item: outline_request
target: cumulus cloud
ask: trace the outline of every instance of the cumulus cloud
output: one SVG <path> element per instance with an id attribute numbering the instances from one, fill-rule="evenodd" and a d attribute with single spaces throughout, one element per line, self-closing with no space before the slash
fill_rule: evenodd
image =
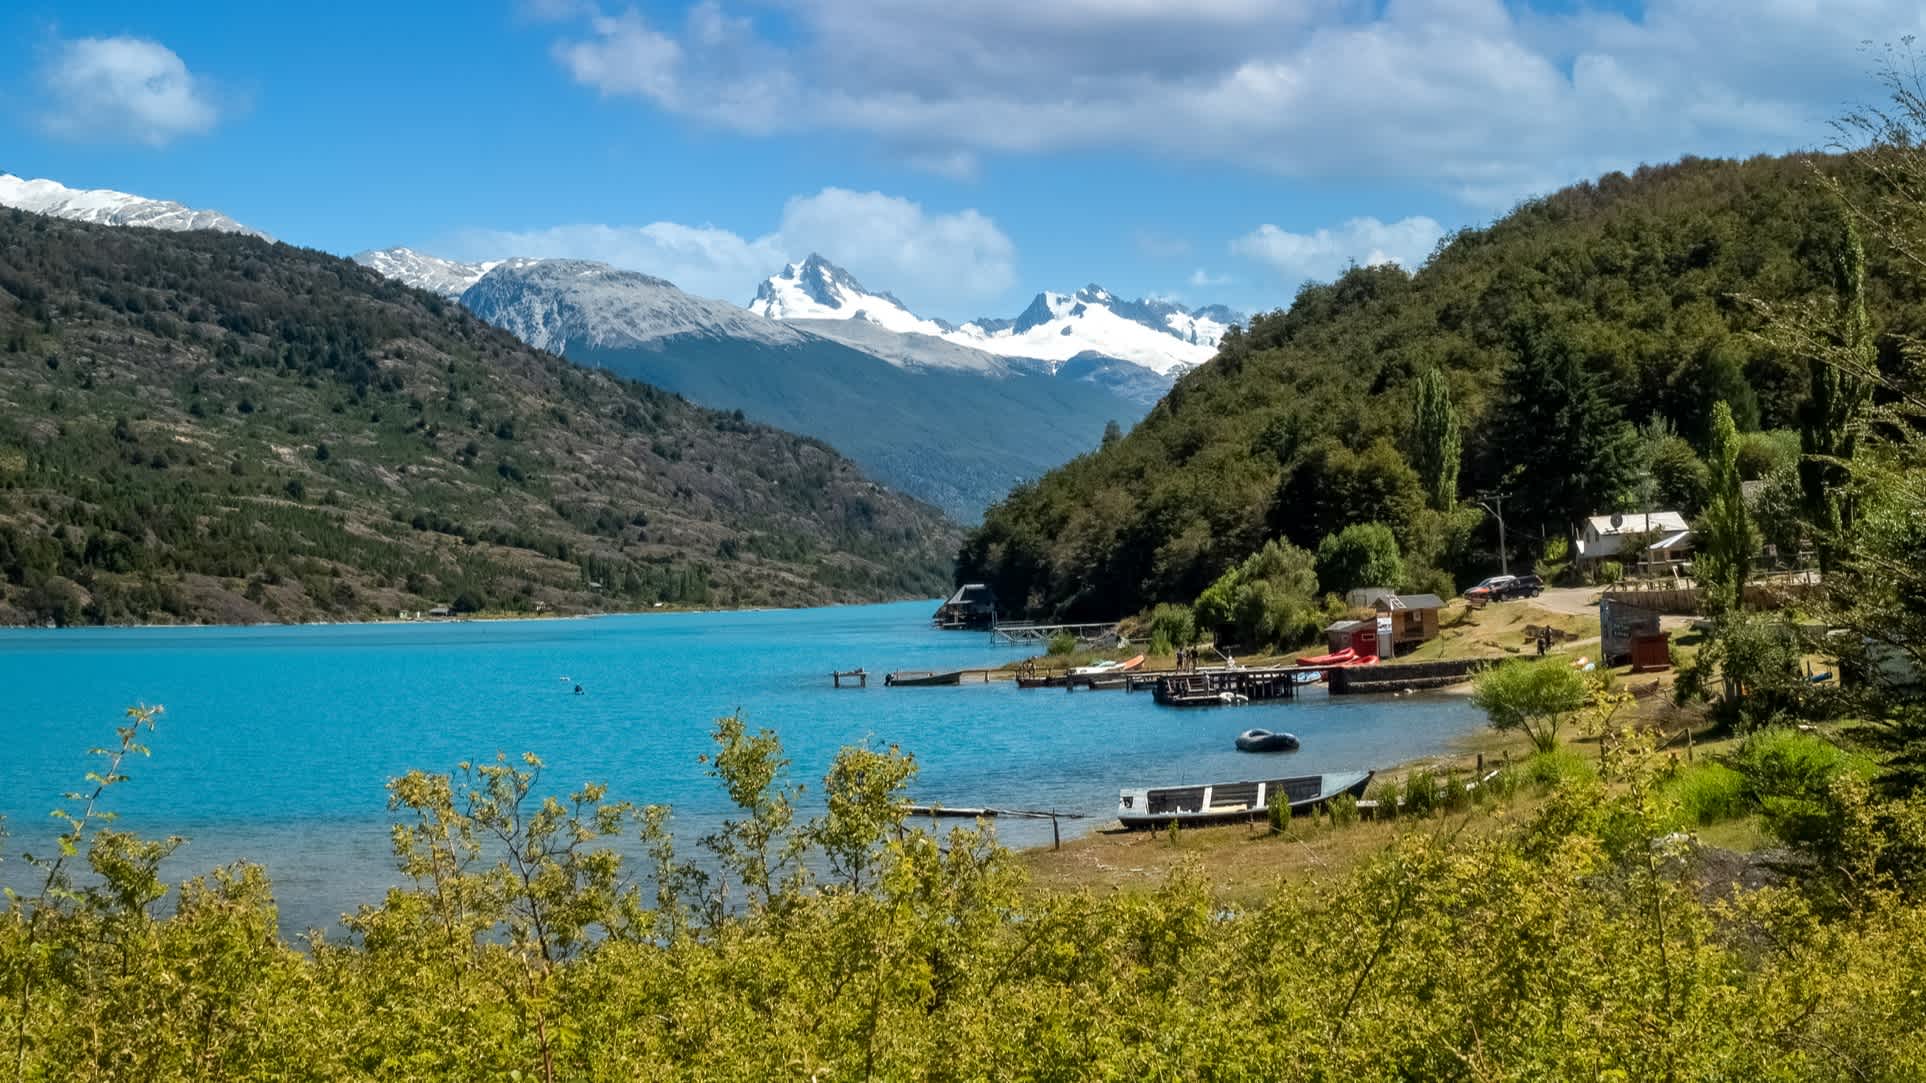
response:
<path id="1" fill-rule="evenodd" d="M 933 5 L 924 0 L 829 0 L 781 6 L 779 33 L 705 0 L 677 23 L 626 15 L 577 21 L 555 51 L 572 77 L 611 96 L 635 97 L 673 113 L 744 132 L 844 131 L 865 134 L 917 156 L 1121 148 L 1254 168 L 1289 176 L 1400 176 L 1426 181 L 1471 203 L 1496 205 L 1579 176 L 1688 153 L 1744 153 L 1824 142 L 1828 117 L 1867 88 L 1861 43 L 1926 31 L 1926 9 L 1905 0 L 1860 0 L 1840 5 L 1781 0 L 1748 6 L 1701 0 L 1647 0 L 1636 19 L 1594 10 L 1544 14 L 1499 0 L 1395 0 L 1372 6 L 1344 0 L 1055 0 L 981 0 Z"/>
<path id="2" fill-rule="evenodd" d="M 49 103 L 41 118 L 46 129 L 57 136 L 82 141 L 129 141 L 160 147 L 182 136 L 210 131 L 220 114 L 205 82 L 193 74 L 175 52 L 154 40 L 122 36 L 109 38 L 82 38 L 59 42 L 42 72 L 42 87 Z"/>
<path id="3" fill-rule="evenodd" d="M 776 230 L 753 238 L 713 225 L 696 226 L 664 221 L 638 226 L 578 224 L 522 231 L 468 230 L 453 237 L 448 248 L 461 258 L 478 260 L 515 256 L 592 259 L 666 278 L 690 293 L 746 303 L 760 280 L 815 251 L 880 288 L 890 289 L 912 305 L 941 306 L 1003 292 L 1015 279 L 1015 246 L 993 220 L 973 209 L 935 214 L 914 201 L 878 192 L 860 192 L 834 187 L 786 201 Z"/>
<path id="4" fill-rule="evenodd" d="M 1320 228 L 1310 233 L 1296 233 L 1268 223 L 1233 241 L 1230 248 L 1236 254 L 1272 268 L 1289 283 L 1333 279 L 1351 265 L 1373 266 L 1393 262 L 1411 270 L 1419 268 L 1446 232 L 1440 224 L 1429 217 L 1413 216 L 1389 224 L 1372 217 L 1353 218 L 1335 227 Z"/>

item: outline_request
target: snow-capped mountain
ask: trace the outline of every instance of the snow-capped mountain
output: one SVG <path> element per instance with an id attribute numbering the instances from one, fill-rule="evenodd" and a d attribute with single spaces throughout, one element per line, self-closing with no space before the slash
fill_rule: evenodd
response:
<path id="1" fill-rule="evenodd" d="M 530 263 L 534 260 L 495 260 L 476 263 L 464 263 L 423 253 L 404 247 L 364 251 L 353 255 L 353 260 L 376 271 L 384 276 L 414 287 L 438 294 L 450 299 L 457 299 L 491 270 L 508 263 Z"/>
<path id="2" fill-rule="evenodd" d="M 580 260 L 506 261 L 485 274 L 459 298 L 461 306 L 532 345 L 684 395 L 694 401 L 823 439 L 883 480 L 969 521 L 1016 484 L 1095 446 L 1107 422 L 1131 423 L 1144 414 L 1148 400 L 1120 396 L 1109 381 L 1052 375 L 1038 363 L 1019 364 L 932 336 L 899 333 L 861 319 L 774 320 L 729 303 L 695 297 L 658 278 Z M 1111 362 L 1154 379 L 1147 369 Z"/>
<path id="3" fill-rule="evenodd" d="M 666 280 L 596 262 L 576 260 L 508 260 L 492 268 L 460 295 L 463 306 L 535 347 L 559 354 L 567 347 L 592 349 L 644 345 L 675 335 L 789 346 L 811 338 L 803 331 L 760 316 L 732 304 L 688 295 Z"/>
<path id="4" fill-rule="evenodd" d="M 947 336 L 953 341 L 1008 356 L 1034 358 L 1055 364 L 1083 355 L 1125 360 L 1171 378 L 1210 360 L 1225 329 L 1239 318 L 1217 305 L 1191 310 L 1160 300 L 1124 300 L 1093 284 L 1070 294 L 1041 292 L 1015 320 L 981 319 L 966 323 Z"/>
<path id="5" fill-rule="evenodd" d="M 52 180 L 29 180 L 0 172 L 0 207 L 9 207 L 50 216 L 107 225 L 143 227 L 174 231 L 203 230 L 238 233 L 271 240 L 267 234 L 246 226 L 224 214 L 214 211 L 194 209 L 173 201 L 151 199 L 109 189 L 73 189 Z"/>
<path id="6" fill-rule="evenodd" d="M 851 274 L 813 253 L 802 262 L 789 264 L 780 272 L 761 283 L 748 309 L 768 318 L 786 320 L 860 320 L 900 333 L 942 337 L 954 329 L 946 323 L 920 318 L 891 294 L 867 292 Z"/>
<path id="7" fill-rule="evenodd" d="M 1037 360 L 1054 367 L 1080 355 L 1126 361 L 1171 378 L 1210 359 L 1225 329 L 1243 318 L 1219 305 L 1189 309 L 1163 300 L 1121 300 L 1095 284 L 1071 294 L 1042 293 L 1014 320 L 983 318 L 959 327 L 917 315 L 890 293 L 868 291 L 846 271 L 813 254 L 800 263 L 791 264 L 761 284 L 749 309 L 777 320 L 804 321 L 830 335 L 828 320 L 870 324 L 905 335 L 934 339 L 1007 358 Z M 896 352 L 913 357 L 922 351 L 900 344 Z M 873 345 L 878 336 L 865 332 L 859 337 Z"/>

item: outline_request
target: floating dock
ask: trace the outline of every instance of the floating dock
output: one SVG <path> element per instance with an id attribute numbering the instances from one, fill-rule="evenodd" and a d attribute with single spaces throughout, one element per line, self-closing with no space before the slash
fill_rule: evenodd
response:
<path id="1" fill-rule="evenodd" d="M 1324 667 L 1290 667 L 1202 670 L 1159 676 L 1154 687 L 1155 702 L 1167 706 L 1213 706 L 1295 698 L 1298 673 L 1324 673 Z"/>

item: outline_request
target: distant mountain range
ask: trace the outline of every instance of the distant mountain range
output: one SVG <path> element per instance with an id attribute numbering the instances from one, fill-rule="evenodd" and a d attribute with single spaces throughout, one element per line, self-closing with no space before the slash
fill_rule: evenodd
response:
<path id="1" fill-rule="evenodd" d="M 688 295 L 666 280 L 584 261 L 513 258 L 468 264 L 400 247 L 359 253 L 353 259 L 393 280 L 454 300 L 536 347 L 661 386 L 700 403 L 819 438 L 849 455 L 877 477 L 968 521 L 1014 486 L 1095 447 L 1107 423 L 1135 424 L 1181 374 L 1211 359 L 1223 330 L 1244 318 L 1218 305 L 1191 309 L 1160 300 L 1123 300 L 1094 284 L 1069 294 L 1041 293 L 1015 319 L 981 318 L 959 325 L 918 315 L 887 291 L 869 291 L 849 273 L 815 254 L 770 276 L 747 307 Z M 0 205 L 85 221 L 173 230 L 201 229 L 268 236 L 220 213 L 108 190 L 80 190 L 0 173 Z"/>
<path id="2" fill-rule="evenodd" d="M 852 274 L 814 254 L 766 279 L 747 308 L 687 294 L 666 280 L 586 261 L 517 259 L 467 265 L 400 248 L 360 253 L 356 260 L 404 283 L 447 296 L 533 345 L 662 386 L 713 407 L 742 410 L 754 419 L 820 437 L 883 479 L 969 522 L 1014 486 L 1096 446 L 1107 423 L 1133 424 L 1169 387 L 1175 377 L 1212 357 L 1219 335 L 1241 317 L 1220 307 L 1188 309 L 1161 301 L 1124 301 L 1093 285 L 1070 295 L 1043 293 L 1014 320 L 981 319 L 959 326 L 920 316 L 891 294 L 867 289 Z"/>
<path id="3" fill-rule="evenodd" d="M 726 302 L 693 297 L 661 279 L 582 260 L 508 261 L 485 274 L 459 298 L 475 314 L 538 347 L 668 389 L 710 407 L 739 410 L 755 420 L 815 436 L 853 458 L 878 479 L 935 504 L 960 519 L 972 520 L 1013 486 L 1096 446 L 1107 422 L 1133 423 L 1146 408 L 1096 383 L 1050 376 L 981 352 L 952 364 L 929 364 L 926 349 L 906 362 L 817 331 L 820 322 L 861 333 L 870 326 L 839 321 L 775 321 Z M 913 338 L 874 328 L 894 346 L 914 345 Z M 932 340 L 934 351 L 968 352 L 943 340 Z"/>
<path id="4" fill-rule="evenodd" d="M 862 321 L 896 332 L 935 338 L 1005 357 L 1041 361 L 1053 366 L 1077 357 L 1098 357 L 1130 362 L 1171 378 L 1210 359 L 1226 327 L 1245 318 L 1218 305 L 1189 309 L 1161 300 L 1123 301 L 1096 284 L 1069 294 L 1042 292 L 1014 319 L 979 318 L 959 326 L 917 316 L 891 294 L 866 291 L 849 273 L 814 254 L 764 281 L 748 308 L 771 319 L 816 321 L 833 320 Z"/>

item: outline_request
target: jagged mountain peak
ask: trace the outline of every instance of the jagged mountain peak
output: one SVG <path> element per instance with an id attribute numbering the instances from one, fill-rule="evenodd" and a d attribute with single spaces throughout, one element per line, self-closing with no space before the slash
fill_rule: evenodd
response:
<path id="1" fill-rule="evenodd" d="M 49 179 L 27 179 L 0 171 L 0 206 L 67 219 L 106 225 L 141 227 L 172 231 L 205 230 L 242 234 L 270 240 L 274 239 L 220 212 L 191 208 L 174 201 L 153 199 L 110 189 L 75 189 Z"/>
<path id="2" fill-rule="evenodd" d="M 792 344 L 808 337 L 803 332 L 726 302 L 689 295 L 665 279 L 592 261 L 568 259 L 536 260 L 503 260 L 460 295 L 462 305 L 532 345 L 560 354 L 568 347 L 622 347 L 645 344 L 679 334 L 771 344 Z"/>
<path id="3" fill-rule="evenodd" d="M 950 330 L 950 324 L 921 318 L 891 293 L 869 291 L 849 272 L 813 252 L 804 261 L 789 264 L 759 285 L 755 299 L 747 307 L 756 314 L 778 320 L 862 320 L 898 333 L 940 336 Z"/>

